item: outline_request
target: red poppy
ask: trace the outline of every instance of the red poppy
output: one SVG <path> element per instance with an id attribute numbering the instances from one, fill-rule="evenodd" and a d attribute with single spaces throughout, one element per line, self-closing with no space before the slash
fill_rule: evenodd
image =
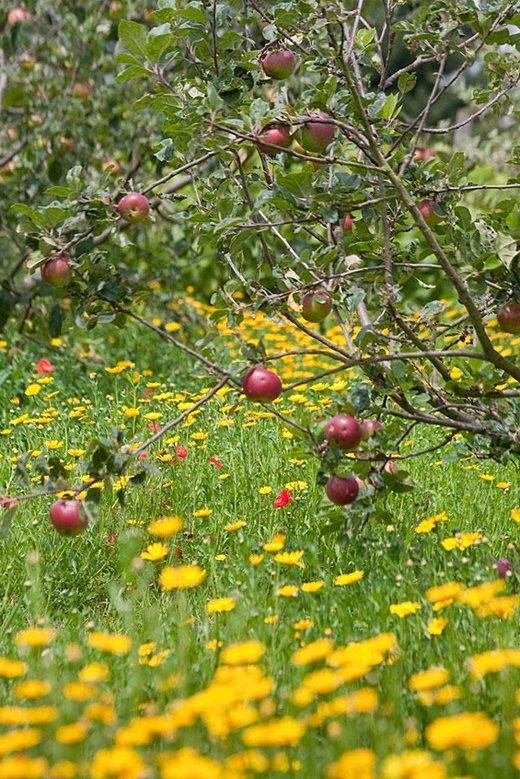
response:
<path id="1" fill-rule="evenodd" d="M 36 364 L 36 369 L 37 373 L 45 375 L 54 373 L 55 367 L 49 360 L 45 358 L 41 358 Z"/>
<path id="2" fill-rule="evenodd" d="M 282 489 L 280 493 L 276 497 L 274 501 L 274 508 L 278 509 L 282 508 L 292 503 L 293 501 L 292 495 L 288 489 Z"/>
<path id="3" fill-rule="evenodd" d="M 177 446 L 176 447 L 176 454 L 178 458 L 181 462 L 183 460 L 187 457 L 188 453 L 188 450 L 184 447 L 180 445 L 179 445 Z"/>
<path id="4" fill-rule="evenodd" d="M 215 465 L 216 468 L 220 469 L 224 467 L 224 463 L 214 456 L 213 456 L 209 458 L 209 463 Z"/>
<path id="5" fill-rule="evenodd" d="M 161 429 L 161 425 L 158 424 L 154 422 L 149 422 L 148 425 L 148 429 L 152 431 L 153 432 L 159 432 Z"/>
<path id="6" fill-rule="evenodd" d="M 5 497 L 0 497 L 0 508 L 10 509 L 15 507 L 18 506 L 18 502 L 16 499 L 12 498 L 9 496 L 3 496 Z"/>
<path id="7" fill-rule="evenodd" d="M 146 460 L 148 456 L 147 452 L 143 452 L 139 454 L 138 457 L 139 460 L 142 461 Z"/>

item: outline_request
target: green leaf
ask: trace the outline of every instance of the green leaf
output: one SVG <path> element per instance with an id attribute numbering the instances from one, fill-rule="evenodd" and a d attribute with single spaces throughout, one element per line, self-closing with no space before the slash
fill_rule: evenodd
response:
<path id="1" fill-rule="evenodd" d="M 120 40 L 126 49 L 137 57 L 142 59 L 146 58 L 146 53 L 145 49 L 146 43 L 146 27 L 136 22 L 127 20 L 122 20 L 119 24 L 118 31 Z"/>
<path id="2" fill-rule="evenodd" d="M 415 86 L 417 79 L 417 75 L 414 73 L 403 73 L 398 79 L 397 84 L 399 91 L 403 94 L 411 91 Z"/>
<path id="3" fill-rule="evenodd" d="M 149 77 L 150 73 L 145 67 L 138 65 L 131 65 L 126 68 L 117 75 L 116 80 L 120 83 L 124 83 L 135 78 Z"/>
<path id="4" fill-rule="evenodd" d="M 49 316 L 48 325 L 49 333 L 52 338 L 56 338 L 61 335 L 64 316 L 63 310 L 59 304 L 55 304 L 50 311 Z"/>

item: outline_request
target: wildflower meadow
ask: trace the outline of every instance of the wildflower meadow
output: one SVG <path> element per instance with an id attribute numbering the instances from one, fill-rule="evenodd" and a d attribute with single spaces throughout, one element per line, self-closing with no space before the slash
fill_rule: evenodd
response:
<path id="1" fill-rule="evenodd" d="M 245 779 L 286 776 L 307 779 L 505 779 L 520 775 L 520 368 L 519 47 L 520 11 L 515 2 L 294 0 L 269 4 L 254 0 L 123 0 L 76 3 L 29 0 L 0 7 L 0 603 L 0 779 Z"/>

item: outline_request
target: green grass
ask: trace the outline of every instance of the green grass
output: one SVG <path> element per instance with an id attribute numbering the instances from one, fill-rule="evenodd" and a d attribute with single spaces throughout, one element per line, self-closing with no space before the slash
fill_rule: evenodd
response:
<path id="1" fill-rule="evenodd" d="M 0 655 L 15 657 L 14 636 L 21 629 L 40 620 L 58 630 L 52 649 L 30 657 L 31 673 L 51 680 L 60 709 L 60 723 L 79 719 L 83 705 L 61 701 L 59 690 L 88 660 L 99 659 L 99 654 L 85 645 L 85 636 L 90 628 L 129 634 L 135 647 L 152 640 L 172 654 L 155 670 L 126 657 L 110 659 L 112 678 L 106 686 L 115 696 L 120 727 L 152 700 L 160 711 L 175 698 L 193 694 L 211 680 L 218 662 L 218 653 L 207 648 L 208 641 L 235 642 L 255 637 L 267 646 L 262 666 L 275 681 L 274 710 L 280 715 L 304 716 L 289 697 L 309 669 L 298 669 L 289 661 L 298 644 L 329 634 L 338 647 L 386 631 L 395 632 L 400 650 L 394 664 L 373 670 L 363 681 L 340 688 L 337 694 L 368 685 L 377 689 L 381 703 L 375 714 L 339 718 L 340 735 L 332 737 L 325 727 L 309 730 L 299 745 L 287 752 L 302 765 L 295 775 L 312 778 L 325 775 L 325 766 L 346 750 L 364 746 L 373 748 L 381 759 L 406 747 L 406 733 L 417 731 L 416 748 L 425 748 L 424 727 L 436 717 L 461 711 L 483 711 L 498 722 L 502 732 L 498 743 L 476 754 L 475 763 L 456 753 L 446 759 L 448 775 L 513 777 L 511 719 L 518 714 L 513 693 L 520 684 L 520 670 L 512 669 L 477 682 L 469 678 L 467 664 L 472 654 L 518 643 L 518 619 L 478 618 L 468 607 L 452 606 L 445 613 L 450 621 L 441 637 L 426 633 L 433 611 L 422 595 L 432 585 L 457 579 L 469 586 L 494 579 L 493 560 L 507 556 L 518 571 L 518 526 L 511 519 L 511 509 L 520 504 L 515 466 L 465 460 L 439 464 L 438 452 L 409 462 L 417 489 L 393 498 L 391 526 L 371 525 L 345 542 L 324 532 L 320 512 L 324 491 L 315 484 L 316 461 L 295 459 L 295 443 L 283 437 L 279 421 L 259 418 L 252 427 L 244 426 L 251 409 L 243 407 L 232 415 L 232 427 L 218 426 L 226 400 L 214 400 L 194 422 L 175 431 L 188 450 L 187 458 L 179 464 L 157 464 L 157 475 L 129 491 L 123 507 L 112 489 L 105 489 L 97 522 L 75 540 L 58 537 L 47 519 L 48 497 L 22 504 L 0 546 L 1 585 Z M 70 448 L 85 448 L 93 434 L 104 434 L 124 420 L 129 437 L 148 435 L 142 418 L 126 421 L 120 414 L 122 405 L 135 406 L 147 378 L 134 387 L 125 374 L 113 376 L 84 356 L 78 363 L 79 343 L 69 356 L 64 349 L 48 355 L 56 365 L 55 381 L 34 398 L 23 395 L 40 351 L 27 349 L 12 355 L 12 379 L 0 388 L 1 425 L 13 432 L 0 438 L 0 494 L 21 491 L 12 480 L 12 460 L 24 452 L 45 448 L 43 440 L 61 440 L 60 456 Z M 132 356 L 138 370 L 153 369 L 153 380 L 188 392 L 207 385 L 178 354 L 132 330 L 99 347 L 111 363 Z M 182 593 L 161 593 L 156 582 L 161 563 L 139 561 L 139 554 L 151 540 L 145 530 L 149 520 L 173 513 L 185 518 L 185 529 L 171 541 L 170 564 L 197 562 L 208 573 L 203 585 Z M 444 665 L 463 690 L 461 699 L 444 707 L 424 708 L 406 688 L 409 675 L 434 665 Z M 60 759 L 88 761 L 97 749 L 111 744 L 116 728 L 93 728 L 84 744 L 64 747 L 53 740 L 54 724 L 30 754 L 43 755 L 52 763 Z M 243 748 L 238 731 L 222 742 L 209 738 L 202 724 L 180 732 L 169 748 L 191 745 L 219 760 Z M 248 561 L 278 530 L 287 534 L 286 550 L 304 550 L 305 569 L 281 566 L 268 553 L 257 568 Z M 444 551 L 439 540 L 458 531 L 482 531 L 487 541 L 463 551 Z M 50 425 L 9 425 L 13 417 L 53 404 L 59 412 Z M 277 586 L 324 579 L 322 591 L 289 598 L 276 597 Z M 276 511 L 272 499 L 287 482 L 304 481 L 308 489 L 295 492 L 292 506 Z M 209 598 L 236 597 L 235 611 L 208 617 L 204 607 Z M 449 518 L 428 535 L 417 535 L 413 528 L 423 518 L 444 511 Z M 408 600 L 422 603 L 419 613 L 402 619 L 389 613 L 390 604 Z M 365 579 L 349 587 L 334 587 L 336 574 L 362 568 Z M 160 691 L 160 681 L 172 671 L 181 674 L 180 686 L 174 694 Z M 161 408 L 163 423 L 176 414 L 176 404 L 151 402 L 150 408 Z M 70 418 L 72 396 L 88 407 L 84 419 Z M 430 431 L 418 431 L 412 447 L 420 449 L 432 440 Z M 241 517 L 248 523 L 242 530 L 228 534 L 223 526 Z M 294 623 L 306 617 L 313 627 L 295 638 Z M 81 645 L 81 661 L 72 659 L 70 644 Z M 160 744 L 142 750 L 150 764 Z M 192 516 L 201 507 L 213 510 L 207 519 Z M 3 683 L 3 703 L 10 701 L 10 683 Z M 207 433 L 207 439 L 196 443 L 191 437 L 194 432 Z M 208 462 L 215 455 L 225 464 L 221 470 Z M 263 622 L 270 614 L 280 617 L 274 625 Z M 510 481 L 510 490 L 502 491 L 495 484 Z M 46 403 L 42 396 L 56 390 L 58 394 Z M 517 591 L 516 574 L 507 591 Z M 258 493 L 263 486 L 273 487 L 268 495 Z M 23 399 L 20 407 L 12 404 L 15 395 Z M 267 775 L 279 775 L 271 765 Z"/>

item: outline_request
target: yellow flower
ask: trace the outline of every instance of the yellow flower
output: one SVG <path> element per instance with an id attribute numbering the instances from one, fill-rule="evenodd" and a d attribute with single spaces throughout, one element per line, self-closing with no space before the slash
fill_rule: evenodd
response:
<path id="1" fill-rule="evenodd" d="M 326 775 L 327 779 L 375 779 L 376 756 L 372 750 L 364 748 L 359 748 L 345 753 L 335 762 L 329 765 Z"/>
<path id="2" fill-rule="evenodd" d="M 236 603 L 235 599 L 228 597 L 218 598 L 210 600 L 206 605 L 206 610 L 209 614 L 216 613 L 229 612 L 235 609 Z"/>
<path id="3" fill-rule="evenodd" d="M 2 757 L 11 752 L 20 752 L 33 747 L 41 742 L 41 731 L 32 728 L 21 730 L 16 730 L 0 735 L 0 755 Z"/>
<path id="4" fill-rule="evenodd" d="M 161 769 L 161 775 L 162 779 L 225 779 L 228 775 L 232 778 L 231 774 L 225 774 L 220 764 L 216 760 L 200 754 L 194 749 L 190 747 L 185 747 L 176 751 L 160 755 L 158 759 Z M 234 775 L 238 779 L 245 774 L 238 774 Z M 122 779 L 126 779 L 126 775 L 121 775 Z"/>
<path id="5" fill-rule="evenodd" d="M 464 750 L 475 750 L 482 749 L 494 743 L 498 739 L 499 731 L 497 724 L 481 712 L 475 712 L 467 713 L 462 713 L 437 719 L 426 728 L 426 738 L 431 747 L 439 751 L 449 750 L 458 747 Z"/>
<path id="6" fill-rule="evenodd" d="M 260 554 L 254 554 L 254 553 L 249 556 L 249 560 L 250 564 L 254 566 L 258 566 L 263 560 L 264 559 L 264 555 Z"/>
<path id="7" fill-rule="evenodd" d="M 250 665 L 258 662 L 265 652 L 265 647 L 262 642 L 255 640 L 251 640 L 232 644 L 223 649 L 219 660 L 225 665 L 235 666 L 240 665 Z"/>
<path id="8" fill-rule="evenodd" d="M 263 545 L 264 551 L 271 552 L 278 552 L 284 547 L 286 538 L 285 534 L 281 533 L 277 533 L 270 542 Z"/>
<path id="9" fill-rule="evenodd" d="M 13 696 L 16 698 L 29 700 L 34 699 L 48 695 L 51 690 L 51 686 L 49 682 L 42 680 L 34 679 L 30 679 L 19 683 L 13 687 Z"/>
<path id="10" fill-rule="evenodd" d="M 264 746 L 268 747 L 279 746 L 294 746 L 298 744 L 305 732 L 305 725 L 292 717 L 286 716 L 278 719 L 270 720 L 264 723 L 254 725 L 246 729 L 242 735 L 242 739 L 245 744 L 250 747 Z"/>
<path id="11" fill-rule="evenodd" d="M 130 651 L 132 643 L 130 638 L 123 634 L 113 634 L 101 632 L 91 632 L 88 636 L 88 642 L 91 647 L 99 651 L 117 655 L 125 655 Z"/>
<path id="12" fill-rule="evenodd" d="M 122 415 L 128 418 L 135 418 L 139 416 L 140 412 L 139 408 L 135 407 L 129 407 L 123 406 L 122 409 Z"/>
<path id="13" fill-rule="evenodd" d="M 169 591 L 175 589 L 186 589 L 198 586 L 205 579 L 206 572 L 197 565 L 182 565 L 177 567 L 166 566 L 161 570 L 160 577 L 160 586 L 163 591 Z"/>
<path id="14" fill-rule="evenodd" d="M 323 639 L 319 639 L 304 646 L 296 650 L 291 657 L 291 662 L 297 666 L 302 666 L 323 660 L 325 658 L 333 651 L 333 644 L 331 640 L 325 638 Z"/>
<path id="15" fill-rule="evenodd" d="M 29 647 L 33 648 L 45 646 L 53 640 L 55 636 L 55 631 L 48 628 L 42 628 L 34 626 L 18 632 L 15 637 L 15 643 L 21 647 Z"/>
<path id="16" fill-rule="evenodd" d="M 299 590 L 298 586 L 294 585 L 284 585 L 279 587 L 276 594 L 281 597 L 296 597 Z"/>
<path id="17" fill-rule="evenodd" d="M 62 744 L 68 745 L 80 743 L 87 736 L 87 725 L 83 722 L 75 722 L 70 724 L 59 727 L 56 731 L 55 736 L 56 741 Z"/>
<path id="18" fill-rule="evenodd" d="M 258 489 L 259 494 L 264 495 L 266 495 L 272 492 L 272 487 L 270 486 L 263 486 Z"/>
<path id="19" fill-rule="evenodd" d="M 415 674 L 411 676 L 408 682 L 409 689 L 415 692 L 420 692 L 440 687 L 448 681 L 449 677 L 449 672 L 444 667 L 435 667 Z"/>
<path id="20" fill-rule="evenodd" d="M 305 568 L 305 566 L 301 559 L 303 556 L 304 552 L 300 550 L 301 551 L 287 552 L 280 552 L 274 556 L 274 560 L 279 563 L 290 566 L 296 566 L 301 568 Z"/>
<path id="21" fill-rule="evenodd" d="M 58 712 L 57 708 L 52 706 L 26 707 L 8 706 L 4 706 L 0 708 L 0 725 L 5 726 L 20 726 L 49 724 L 57 718 Z"/>
<path id="22" fill-rule="evenodd" d="M 298 621 L 293 624 L 293 628 L 298 631 L 303 631 L 307 630 L 313 626 L 313 624 L 312 620 L 308 619 L 303 619 Z"/>
<path id="23" fill-rule="evenodd" d="M 92 684 L 105 681 L 109 678 L 110 674 L 108 666 L 105 663 L 93 662 L 81 669 L 78 674 L 78 677 L 81 682 Z"/>
<path id="24" fill-rule="evenodd" d="M 386 758 L 383 764 L 382 779 L 446 779 L 447 776 L 445 767 L 434 759 L 428 752 L 421 750 L 411 750 L 402 752 L 398 755 L 392 755 Z"/>
<path id="25" fill-rule="evenodd" d="M 417 602 L 406 601 L 396 604 L 390 604 L 390 613 L 398 616 L 401 618 L 414 614 L 421 609 L 421 605 Z"/>
<path id="26" fill-rule="evenodd" d="M 464 585 L 458 582 L 450 582 L 430 587 L 425 593 L 425 598 L 429 601 L 435 603 L 448 600 L 453 601 L 464 589 Z"/>
<path id="27" fill-rule="evenodd" d="M 213 510 L 208 508 L 202 508 L 193 512 L 193 516 L 197 518 L 206 518 L 212 515 L 213 514 Z"/>
<path id="28" fill-rule="evenodd" d="M 223 528 L 228 532 L 235 532 L 239 530 L 246 525 L 246 524 L 245 520 L 239 519 L 234 522 L 230 523 L 229 523 Z"/>
<path id="29" fill-rule="evenodd" d="M 445 550 L 450 551 L 454 549 L 464 550 L 469 547 L 478 543 L 484 539 L 483 533 L 478 532 L 465 532 L 456 535 L 458 536 L 442 539 L 441 544 Z"/>
<path id="30" fill-rule="evenodd" d="M 160 538 L 168 538 L 180 531 L 183 526 L 183 521 L 181 517 L 177 516 L 167 516 L 160 519 L 154 520 L 148 525 L 147 530 L 150 534 L 154 535 Z"/>
<path id="31" fill-rule="evenodd" d="M 428 626 L 427 630 L 430 635 L 441 635 L 448 623 L 448 618 L 439 617 L 431 620 Z"/>
<path id="32" fill-rule="evenodd" d="M 181 325 L 180 323 L 171 321 L 173 322 L 169 322 L 164 325 L 164 329 L 168 332 L 173 332 L 177 331 L 181 329 Z"/>
<path id="33" fill-rule="evenodd" d="M 363 578 L 364 574 L 363 570 L 357 570 L 350 573 L 345 574 L 341 574 L 336 577 L 334 583 L 338 586 L 344 586 L 349 585 L 355 583 L 359 581 Z"/>
<path id="34" fill-rule="evenodd" d="M 42 387 L 40 384 L 32 383 L 26 388 L 25 393 L 26 396 L 34 396 L 40 393 Z"/>
<path id="35" fill-rule="evenodd" d="M 520 507 L 516 508 L 511 509 L 511 517 L 515 522 L 520 523 Z"/>
<path id="36" fill-rule="evenodd" d="M 161 542 L 158 542 L 151 544 L 141 553 L 140 557 L 144 560 L 152 561 L 154 562 L 162 560 L 168 553 L 169 549 L 167 545 Z"/>
<path id="37" fill-rule="evenodd" d="M 95 753 L 91 764 L 90 773 L 91 779 L 112 779 L 112 777 L 116 777 L 120 779 L 139 779 L 143 774 L 145 766 L 138 752 L 129 747 L 121 746 L 117 746 L 109 749 L 102 749 Z"/>
<path id="38" fill-rule="evenodd" d="M 450 374 L 450 378 L 455 381 L 459 380 L 463 375 L 463 371 L 459 368 L 455 367 L 451 369 Z"/>
<path id="39" fill-rule="evenodd" d="M 25 663 L 21 661 L 3 657 L 0 657 L 0 678 L 13 678 L 21 676 L 26 673 L 27 667 Z"/>
<path id="40" fill-rule="evenodd" d="M 315 581 L 305 582 L 301 585 L 301 590 L 306 593 L 313 593 L 317 592 L 323 588 L 325 582 L 317 580 L 319 581 Z"/>

